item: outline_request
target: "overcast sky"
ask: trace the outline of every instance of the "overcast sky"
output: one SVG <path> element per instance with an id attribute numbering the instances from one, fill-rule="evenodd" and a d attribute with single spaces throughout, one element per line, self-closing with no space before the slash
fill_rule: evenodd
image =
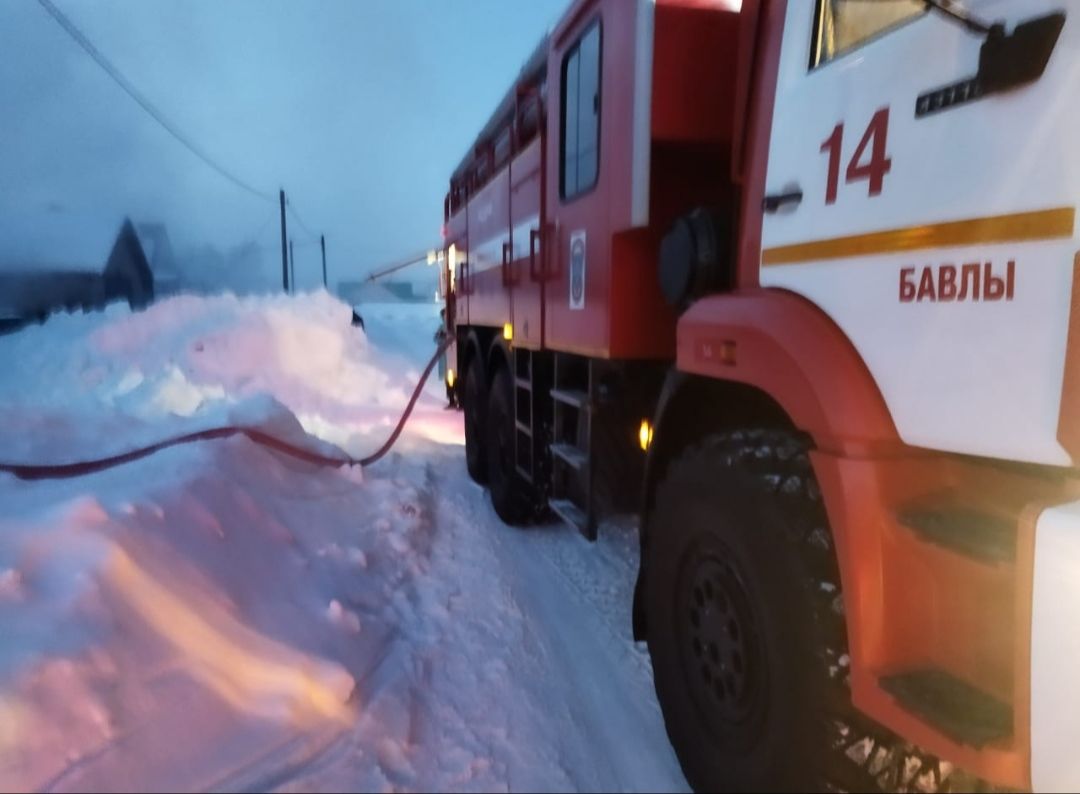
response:
<path id="1" fill-rule="evenodd" d="M 273 195 L 284 185 L 306 225 L 326 235 L 332 280 L 357 275 L 386 261 L 436 243 L 442 218 L 442 200 L 450 173 L 545 30 L 556 20 L 566 0 L 97 0 L 53 0 L 106 57 L 177 126 L 240 178 Z M 35 0 L 0 0 L 0 268 L 33 258 L 68 259 L 96 235 L 110 237 L 120 216 L 164 221 L 177 248 L 209 242 L 226 248 L 254 238 L 271 249 L 278 237 L 277 208 L 231 185 L 176 142 L 89 58 Z M 297 248 L 297 282 L 306 287 L 319 281 L 317 245 Z"/>

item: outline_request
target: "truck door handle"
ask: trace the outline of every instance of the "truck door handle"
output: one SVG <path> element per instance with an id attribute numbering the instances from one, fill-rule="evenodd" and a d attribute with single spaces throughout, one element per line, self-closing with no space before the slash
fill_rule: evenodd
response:
<path id="1" fill-rule="evenodd" d="M 530 258 L 529 271 L 530 279 L 534 281 L 540 281 L 543 277 L 543 267 L 537 268 L 538 252 L 538 245 L 541 241 L 541 229 L 533 228 L 530 230 L 529 247 L 529 260 Z"/>
<path id="2" fill-rule="evenodd" d="M 502 258 L 501 265 L 503 286 L 507 287 L 512 286 L 512 275 L 510 270 L 512 253 L 511 243 L 505 241 L 502 245 Z"/>
<path id="3" fill-rule="evenodd" d="M 767 195 L 764 197 L 762 205 L 763 211 L 767 213 L 776 213 L 783 205 L 790 204 L 798 205 L 803 200 L 803 193 L 801 189 L 794 189 L 783 193 Z"/>

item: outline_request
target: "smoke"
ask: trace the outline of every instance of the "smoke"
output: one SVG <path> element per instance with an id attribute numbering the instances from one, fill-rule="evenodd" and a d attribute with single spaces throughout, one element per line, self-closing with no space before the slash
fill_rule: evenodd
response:
<path id="1" fill-rule="evenodd" d="M 214 0 L 104 0 L 92 4 L 53 0 L 103 54 L 184 133 L 241 178 L 275 197 L 282 186 L 313 233 L 326 235 L 331 281 L 355 278 L 391 259 L 437 243 L 447 177 L 534 45 L 566 0 L 508 3 L 492 0 L 446 3 L 420 0 L 221 2 Z M 0 3 L 0 108 L 0 269 L 92 266 L 102 263 L 122 218 L 165 224 L 178 261 L 208 282 L 280 285 L 280 235 L 276 202 L 259 200 L 230 183 L 180 145 L 110 79 L 34 1 Z M 297 282 L 302 289 L 321 283 L 319 245 L 290 217 L 290 234 L 295 240 Z M 476 56 L 477 41 L 484 41 L 483 58 Z"/>

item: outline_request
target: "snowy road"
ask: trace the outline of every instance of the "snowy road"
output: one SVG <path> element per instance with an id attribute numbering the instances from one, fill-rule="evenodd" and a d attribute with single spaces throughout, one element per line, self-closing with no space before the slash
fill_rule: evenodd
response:
<path id="1" fill-rule="evenodd" d="M 508 529 L 495 517 L 482 490 L 468 480 L 460 451 L 431 453 L 424 464 L 428 489 L 420 495 L 430 542 L 425 573 L 403 584 L 401 625 L 413 627 L 407 634 L 396 635 L 373 671 L 359 680 L 367 712 L 356 727 L 317 762 L 274 782 L 286 788 L 332 790 L 343 788 L 430 790 L 681 790 L 686 787 L 667 741 L 653 691 L 647 657 L 629 641 L 629 597 L 633 584 L 634 541 L 629 530 L 611 527 L 604 542 L 593 546 L 564 526 L 539 527 L 525 532 Z"/>
<path id="2" fill-rule="evenodd" d="M 0 789 L 447 790 L 684 790 L 685 784 L 664 733 L 645 652 L 630 640 L 630 606 L 637 552 L 633 525 L 606 525 L 596 545 L 561 524 L 514 530 L 502 525 L 464 467 L 459 415 L 441 410 L 436 386 L 395 454 L 365 471 L 319 469 L 237 439 L 176 447 L 134 464 L 75 480 L 27 483 L 0 474 Z M 115 444 L 238 415 L 296 439 L 307 431 L 356 453 L 366 451 L 392 421 L 430 344 L 432 316 L 391 306 L 367 316 L 371 347 L 349 327 L 345 308 L 314 295 L 294 301 L 177 303 L 154 306 L 145 317 L 73 318 L 0 340 L 0 359 L 23 383 L 0 383 L 2 407 L 29 424 L 0 427 L 0 448 L 51 459 L 73 447 Z"/>

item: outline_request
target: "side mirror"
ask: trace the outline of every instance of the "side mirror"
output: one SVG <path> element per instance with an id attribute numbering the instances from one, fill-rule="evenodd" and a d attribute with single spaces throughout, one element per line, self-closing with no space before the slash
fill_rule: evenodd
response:
<path id="1" fill-rule="evenodd" d="M 982 94 L 1000 92 L 1019 87 L 1038 80 L 1044 72 L 1063 28 L 1066 16 L 1064 12 L 1058 12 L 1018 24 L 1011 34 L 1005 34 L 1003 28 L 997 25 L 992 28 L 981 48 L 977 78 Z"/>
<path id="2" fill-rule="evenodd" d="M 938 10 L 971 31 L 986 36 L 980 50 L 978 70 L 974 76 L 920 94 L 916 100 L 915 117 L 920 118 L 975 101 L 987 96 L 1021 87 L 1037 81 L 1045 71 L 1064 25 L 1066 14 L 1061 11 L 1018 24 L 1010 35 L 1005 33 L 1004 25 L 999 23 L 990 26 L 957 13 L 935 0 L 925 0 L 930 7 Z"/>

